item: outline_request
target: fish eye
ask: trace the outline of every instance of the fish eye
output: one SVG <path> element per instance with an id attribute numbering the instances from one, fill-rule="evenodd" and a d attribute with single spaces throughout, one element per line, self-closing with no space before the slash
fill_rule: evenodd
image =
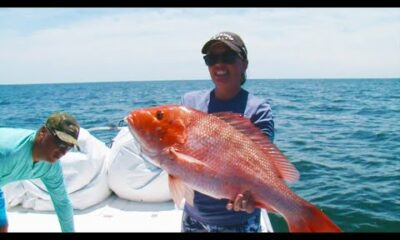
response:
<path id="1" fill-rule="evenodd" d="M 160 120 L 163 118 L 164 114 L 162 111 L 157 111 L 156 113 L 156 117 L 159 121 Z"/>

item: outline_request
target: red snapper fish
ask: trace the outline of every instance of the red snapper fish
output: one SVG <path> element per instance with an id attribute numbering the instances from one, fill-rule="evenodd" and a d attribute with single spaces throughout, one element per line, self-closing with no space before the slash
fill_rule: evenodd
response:
<path id="1" fill-rule="evenodd" d="M 126 118 L 131 133 L 141 146 L 141 151 L 150 158 L 152 162 L 166 171 L 169 175 L 169 186 L 173 200 L 179 206 L 184 198 L 188 204 L 193 204 L 194 190 L 217 199 L 234 199 L 240 193 L 249 192 L 255 201 L 256 207 L 263 208 L 270 212 L 277 213 L 283 216 L 287 223 L 290 232 L 340 232 L 341 230 L 318 208 L 297 195 L 284 182 L 296 182 L 299 178 L 299 174 L 295 168 L 279 150 L 264 134 L 247 119 L 238 114 L 228 112 L 208 114 L 194 109 L 178 105 L 165 105 L 133 110 Z"/>

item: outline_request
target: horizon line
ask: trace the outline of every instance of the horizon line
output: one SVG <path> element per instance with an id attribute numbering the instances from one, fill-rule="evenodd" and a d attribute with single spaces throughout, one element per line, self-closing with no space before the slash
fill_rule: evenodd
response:
<path id="1" fill-rule="evenodd" d="M 177 81 L 211 81 L 211 79 L 164 79 L 162 80 L 156 79 L 152 80 L 129 80 L 107 81 L 93 81 L 71 82 L 49 82 L 27 83 L 0 83 L 0 86 L 13 85 L 40 85 L 61 84 L 86 84 L 109 83 L 115 83 L 138 82 L 154 82 Z M 247 79 L 248 81 L 257 80 L 263 80 L 267 81 L 276 80 L 400 80 L 400 77 L 343 77 L 326 77 L 320 78 L 314 77 L 310 78 L 306 78 L 257 78 Z"/>

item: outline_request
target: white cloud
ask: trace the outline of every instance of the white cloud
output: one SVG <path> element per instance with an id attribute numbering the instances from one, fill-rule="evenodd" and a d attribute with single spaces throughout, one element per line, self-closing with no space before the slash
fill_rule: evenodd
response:
<path id="1" fill-rule="evenodd" d="M 208 72 L 202 60 L 200 52 L 203 43 L 216 33 L 223 30 L 235 31 L 242 36 L 249 50 L 250 62 L 248 76 L 252 78 L 289 78 L 362 77 L 400 77 L 400 9 L 319 9 L 303 9 L 267 8 L 263 9 L 167 8 L 165 9 L 137 9 L 119 10 L 107 9 L 96 14 L 90 12 L 91 9 L 83 10 L 79 9 L 79 14 L 70 9 L 58 13 L 66 18 L 69 14 L 75 18 L 46 25 L 44 21 L 34 24 L 30 28 L 24 24 L 14 24 L 12 28 L 3 28 L 0 32 L 0 83 L 61 82 L 186 79 L 208 79 Z M 7 15 L 8 21 L 18 21 L 18 10 L 12 9 L 13 14 L 0 14 L 0 18 Z M 49 18 L 57 20 L 57 15 L 49 9 Z M 42 17 L 37 19 L 47 19 L 41 11 Z"/>

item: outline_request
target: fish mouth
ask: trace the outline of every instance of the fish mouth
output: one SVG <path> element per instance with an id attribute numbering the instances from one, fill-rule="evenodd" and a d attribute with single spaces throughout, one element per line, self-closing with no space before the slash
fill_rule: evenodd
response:
<path id="1" fill-rule="evenodd" d="M 125 117 L 124 120 L 126 124 L 127 122 L 128 128 L 135 141 L 139 143 L 141 153 L 142 151 L 143 144 L 140 139 L 140 138 L 137 133 L 131 126 L 132 125 L 134 125 L 134 123 L 132 119 L 131 121 L 129 117 Z"/>
<path id="2" fill-rule="evenodd" d="M 139 151 L 140 151 L 139 155 L 141 156 L 143 160 L 155 166 L 160 167 L 160 166 L 157 162 L 152 159 L 152 157 L 154 157 L 159 153 L 155 150 L 151 150 L 141 139 L 135 129 L 131 127 L 131 123 L 133 126 L 134 124 L 133 120 L 128 117 L 125 117 L 124 120 L 127 124 L 130 132 L 133 137 L 134 140 L 138 143 L 139 147 Z"/>

